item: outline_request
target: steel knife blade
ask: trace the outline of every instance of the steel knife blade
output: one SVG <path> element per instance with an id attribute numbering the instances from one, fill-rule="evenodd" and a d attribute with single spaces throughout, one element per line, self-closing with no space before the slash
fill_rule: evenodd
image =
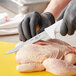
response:
<path id="1" fill-rule="evenodd" d="M 43 32 L 35 36 L 23 43 L 22 43 L 14 48 L 5 53 L 6 54 L 10 54 L 15 52 L 19 50 L 22 46 L 27 44 L 31 44 L 43 39 L 48 37 L 48 33 L 47 35 L 46 31 L 43 31 Z"/>

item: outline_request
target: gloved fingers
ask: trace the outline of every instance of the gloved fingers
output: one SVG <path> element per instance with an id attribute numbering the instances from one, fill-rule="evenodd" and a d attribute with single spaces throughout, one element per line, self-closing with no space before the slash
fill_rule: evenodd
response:
<path id="1" fill-rule="evenodd" d="M 57 19 L 58 22 L 60 20 L 63 19 L 64 15 L 65 12 L 67 7 L 62 10 L 64 11 L 62 11 Z"/>
<path id="2" fill-rule="evenodd" d="M 26 39 L 23 32 L 22 28 L 22 24 L 23 20 L 19 25 L 18 27 L 19 37 L 20 41 L 24 41 L 22 42 L 26 41 Z"/>
<path id="3" fill-rule="evenodd" d="M 73 27 L 76 31 L 76 17 L 75 17 L 72 23 L 73 25 Z"/>
<path id="4" fill-rule="evenodd" d="M 74 34 L 75 29 L 74 29 L 71 24 L 71 26 L 68 25 L 66 25 L 70 27 L 68 27 L 68 35 L 70 35 Z"/>
<path id="5" fill-rule="evenodd" d="M 30 39 L 32 37 L 30 31 L 30 23 L 29 25 L 30 21 L 30 18 L 28 18 L 26 17 L 23 22 L 22 25 L 23 32 L 26 39 Z"/>
<path id="6" fill-rule="evenodd" d="M 66 21 L 65 23 L 63 20 L 62 25 L 60 29 L 60 31 L 61 35 L 65 36 L 68 32 L 68 27 L 67 29 Z"/>
<path id="7" fill-rule="evenodd" d="M 74 34 L 75 30 L 76 23 L 76 19 L 74 18 L 68 18 L 70 19 L 67 26 L 68 28 L 68 35 L 70 35 Z"/>
<path id="8" fill-rule="evenodd" d="M 30 29 L 31 35 L 32 37 L 36 35 L 36 28 L 38 24 L 39 20 L 39 19 L 36 15 L 34 16 L 30 19 Z"/>

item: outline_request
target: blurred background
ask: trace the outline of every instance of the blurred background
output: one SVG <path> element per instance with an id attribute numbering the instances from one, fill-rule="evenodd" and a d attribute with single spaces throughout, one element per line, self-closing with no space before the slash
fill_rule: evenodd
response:
<path id="1" fill-rule="evenodd" d="M 0 42 L 19 42 L 18 31 L 17 29 L 18 25 L 22 20 L 26 14 L 26 13 L 34 11 L 39 11 L 37 12 L 42 13 L 45 9 L 51 0 L 0 0 L 0 18 L 1 16 L 0 21 Z M 74 46 L 76 46 L 76 33 L 72 36 L 68 36 L 68 35 L 64 37 L 65 36 L 62 36 L 58 33 L 56 37 L 57 38 L 67 42 Z"/>
<path id="2" fill-rule="evenodd" d="M 50 1 L 51 0 L 0 0 L 0 5 L 2 5 L 4 7 L 17 14 L 20 12 L 20 13 L 23 12 L 21 13 L 26 13 L 34 11 L 38 11 L 38 12 L 42 13 L 47 6 Z"/>

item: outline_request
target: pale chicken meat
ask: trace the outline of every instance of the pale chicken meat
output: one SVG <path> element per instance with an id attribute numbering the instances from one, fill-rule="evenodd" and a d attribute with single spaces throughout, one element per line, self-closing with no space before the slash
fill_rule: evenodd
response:
<path id="1" fill-rule="evenodd" d="M 46 41 L 43 41 L 42 40 L 37 42 L 33 44 L 24 45 L 16 54 L 16 60 L 19 65 L 17 66 L 17 69 L 19 72 L 35 72 L 35 71 L 42 71 L 45 70 L 49 72 L 50 72 L 57 75 L 61 74 L 61 73 L 57 72 L 58 74 L 54 73 L 54 71 L 53 72 L 50 70 L 52 65 L 58 65 L 57 68 L 58 68 L 59 65 L 55 63 L 55 64 L 53 64 L 53 62 L 51 60 L 49 60 L 48 62 L 46 62 L 47 59 L 50 58 L 50 59 L 54 59 L 55 62 L 57 61 L 58 63 L 60 63 L 60 66 L 65 66 L 62 64 L 67 63 L 67 67 L 68 65 L 71 66 L 71 65 L 74 66 L 74 65 L 71 64 L 76 64 L 76 60 L 75 60 L 76 59 L 76 56 L 75 55 L 76 55 L 76 48 L 74 48 L 72 46 L 64 42 L 65 42 L 57 39 L 50 39 Z M 69 69 L 66 68 L 63 68 L 66 69 L 66 72 L 68 72 Z M 49 64 L 49 61 L 51 62 L 51 64 Z M 64 60 L 64 62 L 63 61 L 60 61 L 60 60 Z M 69 60 L 69 56 L 71 59 Z M 55 61 L 55 59 L 59 59 Z M 53 67 L 52 70 L 54 69 L 56 71 Z M 61 72 L 61 69 L 60 69 L 60 72 Z M 76 72 L 76 69 L 74 70 Z M 61 64 L 61 62 L 63 63 Z M 47 70 L 47 68 L 49 69 Z M 48 65 L 46 66 L 46 65 Z M 56 66 L 55 67 L 56 68 Z M 58 60 L 59 60 L 59 61 Z M 51 65 L 52 64 L 52 65 Z M 69 64 L 70 64 L 70 65 Z M 60 67 L 59 67 L 60 68 Z M 76 67 L 75 67 L 76 68 Z"/>
<path id="2" fill-rule="evenodd" d="M 70 53 L 68 54 L 64 57 L 64 59 L 65 61 L 72 64 L 76 64 L 76 54 Z"/>
<path id="3" fill-rule="evenodd" d="M 56 75 L 65 76 L 71 76 L 76 75 L 76 66 L 72 65 L 73 64 L 68 63 L 63 60 L 53 58 L 50 58 L 46 59 L 43 63 L 44 67 L 46 67 L 46 71 L 50 72 Z"/>

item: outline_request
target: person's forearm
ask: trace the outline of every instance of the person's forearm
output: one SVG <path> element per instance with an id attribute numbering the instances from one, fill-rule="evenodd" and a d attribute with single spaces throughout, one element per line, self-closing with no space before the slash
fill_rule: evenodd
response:
<path id="1" fill-rule="evenodd" d="M 60 12 L 64 9 L 71 0 L 51 0 L 51 1 L 47 7 L 44 11 L 44 12 L 48 12 L 52 13 L 55 18 L 55 19 L 59 16 Z"/>

